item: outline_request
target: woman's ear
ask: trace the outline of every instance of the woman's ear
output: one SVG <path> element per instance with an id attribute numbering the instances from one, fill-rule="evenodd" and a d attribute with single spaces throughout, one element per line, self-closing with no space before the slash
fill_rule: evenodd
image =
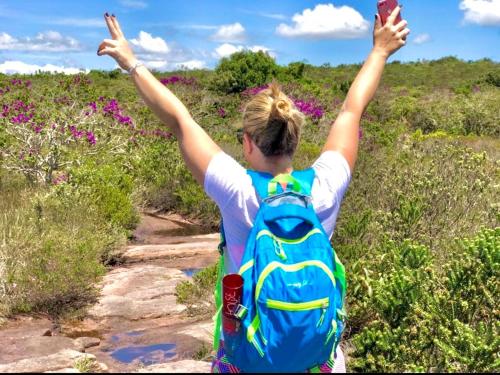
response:
<path id="1" fill-rule="evenodd" d="M 251 138 L 247 133 L 243 133 L 243 146 L 245 150 L 248 154 L 252 154 L 254 147 L 254 146 L 253 142 Z"/>

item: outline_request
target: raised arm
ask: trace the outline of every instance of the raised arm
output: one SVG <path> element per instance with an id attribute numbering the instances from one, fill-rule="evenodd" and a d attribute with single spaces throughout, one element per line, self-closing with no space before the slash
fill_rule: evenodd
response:
<path id="1" fill-rule="evenodd" d="M 139 66 L 131 72 L 133 81 L 143 99 L 150 109 L 159 117 L 161 121 L 169 127 L 178 140 L 180 149 L 187 166 L 197 181 L 203 185 L 205 173 L 211 159 L 220 149 L 202 128 L 196 123 L 183 103 L 166 87 L 157 80 L 145 66 Z M 106 39 L 100 44 L 97 55 L 109 55 L 115 59 L 122 69 L 128 69 L 134 66 L 137 61 L 123 33 L 116 17 L 110 16 L 106 12 L 105 19 L 112 39 Z"/>
<path id="2" fill-rule="evenodd" d="M 405 20 L 394 26 L 394 22 L 401 8 L 397 7 L 389 17 L 385 25 L 381 25 L 380 15 L 376 16 L 373 36 L 374 46 L 371 52 L 351 86 L 340 112 L 329 133 L 323 152 L 331 150 L 340 152 L 346 159 L 352 172 L 357 158 L 359 134 L 359 127 L 362 114 L 373 97 L 379 84 L 387 58 L 405 44 L 405 40 L 410 31 Z"/>

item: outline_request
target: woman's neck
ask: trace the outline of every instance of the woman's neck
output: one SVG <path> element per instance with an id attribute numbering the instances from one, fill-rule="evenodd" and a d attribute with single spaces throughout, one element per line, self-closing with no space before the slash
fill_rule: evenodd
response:
<path id="1" fill-rule="evenodd" d="M 255 169 L 262 172 L 266 172 L 274 176 L 281 174 L 285 174 L 293 172 L 292 159 L 290 156 L 273 156 L 271 157 L 264 157 L 260 160 L 258 162 Z"/>

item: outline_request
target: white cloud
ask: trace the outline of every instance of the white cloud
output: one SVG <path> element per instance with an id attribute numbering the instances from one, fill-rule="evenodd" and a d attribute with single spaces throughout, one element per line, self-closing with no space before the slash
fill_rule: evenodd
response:
<path id="1" fill-rule="evenodd" d="M 245 30 L 243 26 L 239 23 L 235 23 L 233 24 L 220 26 L 216 33 L 211 36 L 212 40 L 223 42 L 241 42 L 246 39 Z"/>
<path id="2" fill-rule="evenodd" d="M 214 53 L 212 55 L 213 57 L 218 59 L 232 55 L 234 53 L 239 52 L 245 50 L 249 50 L 253 52 L 263 51 L 268 53 L 271 57 L 276 57 L 272 50 L 266 47 L 257 45 L 251 46 L 236 45 L 225 43 L 215 49 Z"/>
<path id="3" fill-rule="evenodd" d="M 48 31 L 39 33 L 34 37 L 15 38 L 4 32 L 0 36 L 0 50 L 21 51 L 59 52 L 78 51 L 82 50 L 82 47 L 76 39 L 64 36 L 56 31 Z"/>
<path id="4" fill-rule="evenodd" d="M 298 37 L 321 39 L 350 39 L 363 37 L 368 35 L 370 24 L 361 14 L 351 7 L 345 6 L 336 7 L 332 4 L 319 4 L 313 9 L 306 9 L 300 14 L 295 14 L 292 19 L 294 23 L 292 26 L 282 23 L 276 29 L 276 33 L 281 36 L 293 38 Z"/>
<path id="5" fill-rule="evenodd" d="M 178 69 L 184 69 L 188 70 L 197 69 L 202 69 L 206 67 L 206 62 L 199 60 L 188 60 L 190 61 L 180 62 L 175 64 L 175 65 Z"/>
<path id="6" fill-rule="evenodd" d="M 130 39 L 131 44 L 138 48 L 139 52 L 166 54 L 170 51 L 170 49 L 166 42 L 160 37 L 152 37 L 152 35 L 144 31 L 140 31 L 138 39 Z"/>
<path id="7" fill-rule="evenodd" d="M 199 59 L 200 53 L 194 51 L 180 46 L 174 42 L 167 42 L 160 37 L 156 37 L 144 31 L 140 31 L 138 37 L 130 40 L 129 41 L 134 49 L 139 60 L 143 62 L 148 68 L 162 71 L 175 70 L 183 68 L 192 69 L 200 69 L 205 67 L 205 63 Z"/>
<path id="8" fill-rule="evenodd" d="M 77 68 L 70 68 L 61 66 L 57 66 L 52 64 L 47 64 L 43 66 L 25 63 L 21 61 L 6 61 L 0 65 L 0 73 L 7 74 L 33 74 L 40 70 L 44 72 L 54 72 L 68 74 L 88 73 L 89 69 L 84 70 Z"/>
<path id="9" fill-rule="evenodd" d="M 430 41 L 431 38 L 429 34 L 425 33 L 424 34 L 420 34 L 414 37 L 416 38 L 413 39 L 413 43 L 418 44 L 423 44 Z"/>
<path id="10" fill-rule="evenodd" d="M 219 58 L 227 57 L 236 52 L 242 51 L 245 48 L 242 46 L 235 46 L 231 44 L 227 43 L 225 43 L 215 49 L 215 52 L 214 57 Z"/>
<path id="11" fill-rule="evenodd" d="M 258 12 L 246 9 L 241 9 L 241 11 L 245 13 L 259 16 L 267 18 L 282 20 L 286 20 L 287 18 L 285 15 L 281 14 L 272 13 L 262 12 Z"/>
<path id="12" fill-rule="evenodd" d="M 0 49 L 2 48 L 1 46 L 6 45 L 10 45 L 15 43 L 16 41 L 16 39 L 4 32 L 0 34 Z"/>
<path id="13" fill-rule="evenodd" d="M 500 25 L 500 0 L 463 0 L 460 4 L 460 10 L 463 10 L 465 12 L 464 17 L 464 21 L 468 23 L 473 23 L 481 25 L 492 26 L 496 26 Z"/>
<path id="14" fill-rule="evenodd" d="M 250 51 L 255 52 L 261 51 L 267 53 L 271 56 L 276 58 L 276 54 L 270 49 L 264 46 L 256 45 L 252 46 L 246 48 L 250 50 Z"/>
<path id="15" fill-rule="evenodd" d="M 126 7 L 134 9 L 144 9 L 148 7 L 148 5 L 146 2 L 138 0 L 120 0 L 120 4 Z"/>
<path id="16" fill-rule="evenodd" d="M 148 61 L 144 61 L 145 66 L 151 69 L 163 69 L 167 68 L 168 62 L 165 60 L 152 60 Z"/>
<path id="17" fill-rule="evenodd" d="M 287 18 L 285 15 L 280 14 L 262 13 L 258 13 L 258 15 L 264 17 L 273 19 L 284 20 Z"/>

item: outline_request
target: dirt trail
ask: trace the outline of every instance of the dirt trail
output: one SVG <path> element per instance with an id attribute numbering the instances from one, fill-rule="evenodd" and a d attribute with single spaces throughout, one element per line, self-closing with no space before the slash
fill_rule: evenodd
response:
<path id="1" fill-rule="evenodd" d="M 36 372 L 55 371 L 74 372 L 76 368 L 85 369 L 85 364 L 95 362 L 103 372 L 205 372 L 210 371 L 210 363 L 192 360 L 193 355 L 203 347 L 211 347 L 213 324 L 211 320 L 202 321 L 187 316 L 185 306 L 176 304 L 175 287 L 179 282 L 190 279 L 198 270 L 216 262 L 218 257 L 217 248 L 219 237 L 217 233 L 206 234 L 203 229 L 175 215 L 166 216 L 149 213 L 142 215 L 141 222 L 134 234 L 136 239 L 124 249 L 122 255 L 123 263 L 110 270 L 100 283 L 101 295 L 97 304 L 89 309 L 84 321 L 65 322 L 57 326 L 47 319 L 28 317 L 16 317 L 0 328 L 0 372 Z"/>

